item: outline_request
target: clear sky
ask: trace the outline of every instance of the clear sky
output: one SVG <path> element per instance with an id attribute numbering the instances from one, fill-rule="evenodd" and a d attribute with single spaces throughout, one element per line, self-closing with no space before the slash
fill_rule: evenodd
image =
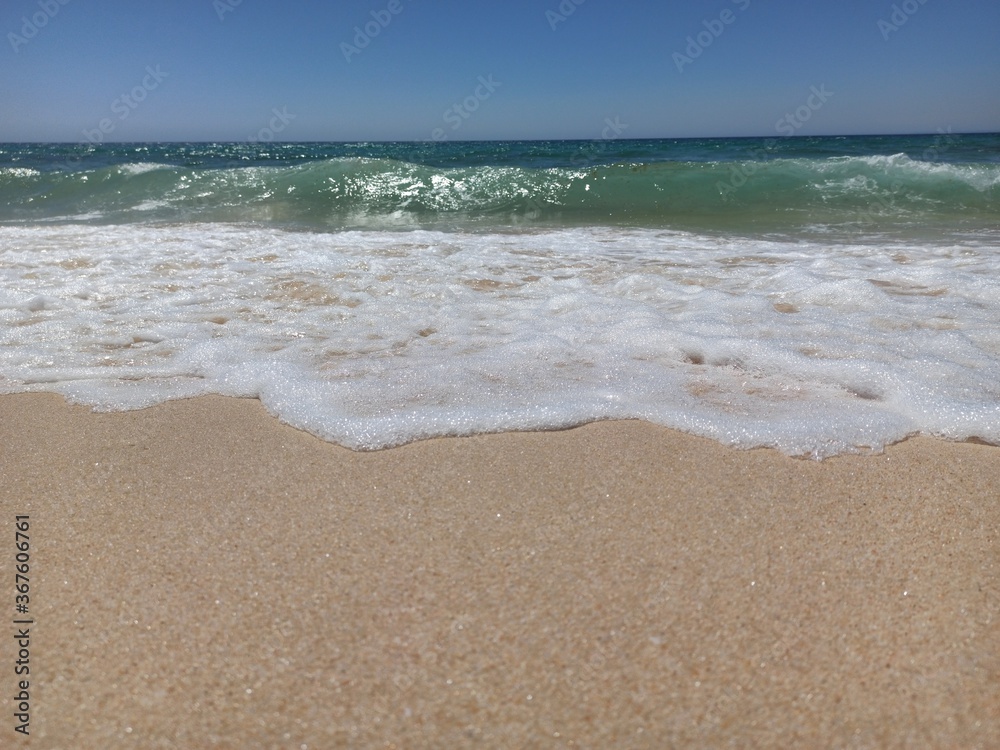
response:
<path id="1" fill-rule="evenodd" d="M 1000 131 L 1000 3 L 996 0 L 574 0 L 72 0 L 3 0 L 0 22 L 0 141 L 31 141 L 336 140 L 497 139 L 711 136 Z"/>

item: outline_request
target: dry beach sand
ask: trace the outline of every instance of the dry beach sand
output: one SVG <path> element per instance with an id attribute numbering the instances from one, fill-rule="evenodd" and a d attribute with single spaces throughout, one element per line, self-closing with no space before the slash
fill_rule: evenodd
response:
<path id="1" fill-rule="evenodd" d="M 377 453 L 354 453 L 282 425 L 254 401 L 212 397 L 176 402 L 134 413 L 96 414 L 49 394 L 0 397 L 0 573 L 13 611 L 14 515 L 31 514 L 31 742 L 13 733 L 14 638 L 3 636 L 0 746 L 43 748 L 333 748 L 998 747 L 1000 737 L 1000 448 L 913 438 L 877 456 L 808 461 L 765 450 L 739 451 L 640 422 L 602 422 L 567 431 L 433 440 Z"/>

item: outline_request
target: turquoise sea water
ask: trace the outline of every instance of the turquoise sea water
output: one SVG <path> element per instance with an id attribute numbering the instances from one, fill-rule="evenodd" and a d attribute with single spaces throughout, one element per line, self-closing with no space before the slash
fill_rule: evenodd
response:
<path id="1" fill-rule="evenodd" d="M 206 392 L 257 398 L 289 423 L 353 448 L 378 448 L 435 435 L 562 427 L 604 418 L 641 418 L 745 447 L 764 445 L 815 456 L 876 449 L 913 433 L 1000 441 L 1000 136 L 940 133 L 927 136 L 662 140 L 317 144 L 0 144 L 0 392 L 51 390 L 103 409 L 131 408 Z"/>
<path id="2" fill-rule="evenodd" d="M 0 146 L 0 221 L 7 223 L 60 219 L 114 222 L 242 221 L 333 230 L 390 224 L 416 228 L 468 228 L 605 225 L 735 231 L 795 231 L 814 225 L 846 229 L 975 228 L 994 220 L 1000 207 L 1000 137 L 939 134 L 933 136 L 679 140 L 314 144 L 164 144 Z"/>

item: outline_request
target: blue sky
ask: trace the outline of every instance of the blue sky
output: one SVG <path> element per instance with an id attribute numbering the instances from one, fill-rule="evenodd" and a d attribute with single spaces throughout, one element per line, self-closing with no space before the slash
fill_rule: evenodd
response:
<path id="1" fill-rule="evenodd" d="M 613 125 L 619 137 L 654 137 L 1000 131 L 1000 4 L 995 0 L 830 0 L 692 0 L 684 2 L 601 0 L 285 0 L 5 0 L 0 15 L 0 141 L 287 140 L 365 140 L 599 138 Z"/>

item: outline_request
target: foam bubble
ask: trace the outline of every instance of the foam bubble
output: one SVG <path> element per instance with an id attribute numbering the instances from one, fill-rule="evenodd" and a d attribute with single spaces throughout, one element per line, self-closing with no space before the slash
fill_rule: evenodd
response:
<path id="1" fill-rule="evenodd" d="M 100 409 L 129 409 L 206 393 L 257 398 L 286 422 L 352 448 L 375 449 L 433 436 L 565 427 L 596 419 L 640 418 L 743 447 L 771 446 L 791 454 L 817 455 L 874 450 L 914 433 L 1000 442 L 1000 287 L 995 279 L 996 247 L 988 242 L 870 244 L 712 237 L 661 230 L 586 228 L 504 234 L 415 231 L 299 232 L 234 225 L 0 227 L 0 381 L 5 392 L 51 390 Z"/>

